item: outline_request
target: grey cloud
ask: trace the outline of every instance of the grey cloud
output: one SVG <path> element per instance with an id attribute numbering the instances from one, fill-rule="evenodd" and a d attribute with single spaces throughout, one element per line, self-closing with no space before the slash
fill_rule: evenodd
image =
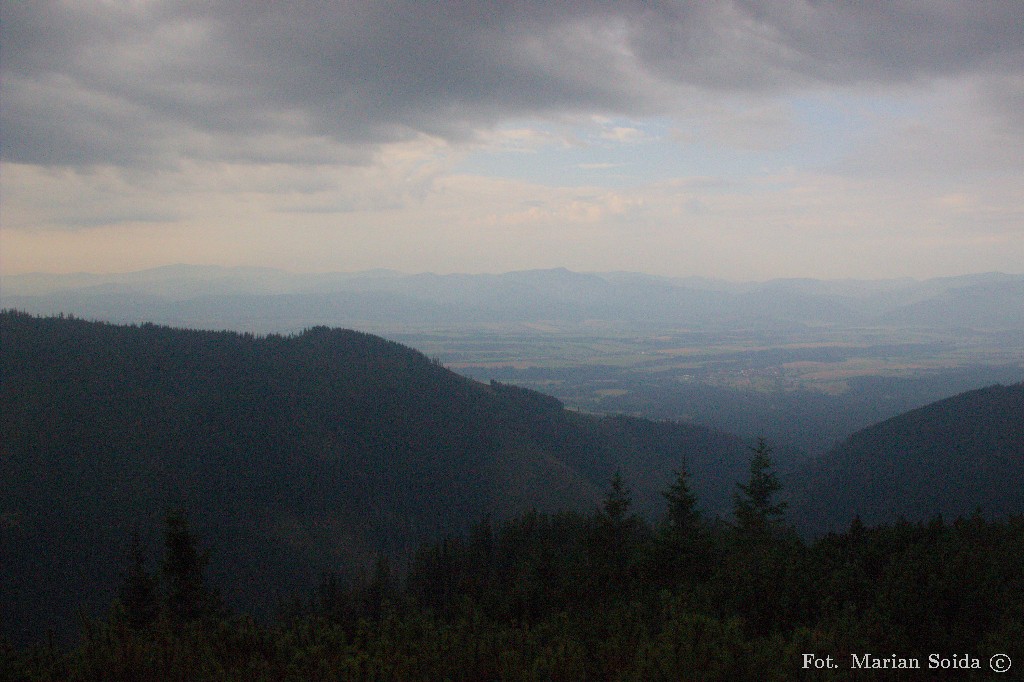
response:
<path id="1" fill-rule="evenodd" d="M 994 75 L 984 78 L 977 88 L 978 99 L 988 104 L 987 113 L 994 118 L 997 127 L 1015 136 L 1024 144 L 1024 68 L 1012 74 L 1002 76 Z"/>
<path id="2" fill-rule="evenodd" d="M 1015 74 L 1024 67 L 1024 2 L 971 2 L 844 3 L 771 0 L 760 2 L 539 2 L 273 2 L 269 0 L 159 0 L 130 4 L 3 1 L 0 28 L 3 99 L 0 115 L 4 160 L 65 165 L 163 163 L 178 157 L 299 161 L 364 161 L 375 145 L 426 133 L 458 141 L 508 118 L 593 113 L 630 115 L 671 114 L 674 105 L 697 89 L 775 93 L 828 85 L 896 84 L 967 73 Z"/>
<path id="3" fill-rule="evenodd" d="M 892 2 L 787 2 L 743 2 L 749 15 L 757 18 L 798 59 L 799 69 L 807 75 L 832 83 L 898 83 L 933 76 L 953 76 L 977 69 L 1020 69 L 1024 55 L 1024 5 L 1013 1 L 973 3 L 956 0 L 899 0 Z"/>
<path id="4" fill-rule="evenodd" d="M 509 12 L 516 3 L 411 3 L 363 4 L 316 17 L 315 23 L 276 2 L 263 7 L 248 3 L 235 4 L 236 20 L 219 24 L 228 45 L 244 46 L 245 59 L 256 66 L 250 74 L 264 101 L 283 106 L 301 102 L 317 132 L 347 138 L 393 139 L 411 131 L 421 131 L 455 138 L 506 117 L 572 109 L 622 111 L 640 107 L 649 96 L 634 84 L 640 76 L 590 29 L 600 28 L 606 17 L 573 10 L 576 4 L 524 6 L 520 13 Z"/>
<path id="5" fill-rule="evenodd" d="M 639 21 L 632 41 L 641 60 L 664 77 L 716 89 L 766 91 L 804 86 L 904 83 L 934 76 L 955 76 L 978 68 L 1017 72 L 1024 63 L 1024 4 L 1015 1 L 982 3 L 905 1 L 901 2 L 852 2 L 773 0 L 664 5 L 660 12 L 649 12 Z"/>

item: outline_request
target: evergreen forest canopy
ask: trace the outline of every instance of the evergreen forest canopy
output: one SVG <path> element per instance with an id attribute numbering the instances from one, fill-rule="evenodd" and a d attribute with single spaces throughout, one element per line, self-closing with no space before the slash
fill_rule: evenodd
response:
<path id="1" fill-rule="evenodd" d="M 970 516 L 976 509 L 991 518 L 1024 513 L 1024 383 L 1007 386 L 996 385 L 963 393 L 892 418 L 853 434 L 824 458 L 804 468 L 790 479 L 794 506 L 801 511 L 796 523 L 806 530 L 840 529 L 848 518 L 858 515 L 867 523 L 893 522 L 900 517 L 923 520 L 939 513 L 947 519 Z"/>
<path id="2" fill-rule="evenodd" d="M 166 518 L 163 557 L 155 569 L 136 537 L 125 560 L 120 588 L 105 617 L 83 620 L 80 643 L 67 649 L 50 643 L 18 648 L 0 641 L 0 675 L 19 680 L 357 680 L 750 680 L 890 680 L 894 669 L 910 668 L 933 679 L 990 679 L 992 667 L 1024 657 L 1024 517 L 989 522 L 977 515 L 948 524 L 939 519 L 866 528 L 857 518 L 843 533 L 831 533 L 809 544 L 787 527 L 769 449 L 762 441 L 754 450 L 747 482 L 736 486 L 733 523 L 710 522 L 699 513 L 684 470 L 664 492 L 667 508 L 653 525 L 633 512 L 631 495 L 621 476 L 614 475 L 601 506 L 590 514 L 529 512 L 495 525 L 486 517 L 465 535 L 422 545 L 402 578 L 396 577 L 384 556 L 360 579 L 346 581 L 327 573 L 312 593 L 280 603 L 272 620 L 262 623 L 228 610 L 204 573 L 209 556 L 179 509 Z"/>
<path id="3" fill-rule="evenodd" d="M 465 380 L 409 348 L 363 333 L 317 328 L 289 337 L 120 326 L 7 312 L 0 314 L 0 478 L 0 529 L 6 578 L 0 588 L 7 636 L 27 642 L 47 628 L 73 631 L 77 604 L 89 614 L 77 647 L 2 648 L 11 671 L 44 679 L 96 679 L 100 670 L 129 680 L 160 662 L 184 679 L 207 678 L 226 668 L 231 676 L 409 679 L 673 679 L 699 671 L 718 679 L 794 679 L 803 650 L 836 655 L 865 651 L 930 652 L 1013 652 L 1022 638 L 1024 541 L 1017 498 L 967 500 L 987 513 L 951 522 L 920 516 L 928 507 L 912 508 L 912 523 L 880 515 L 868 528 L 841 503 L 823 524 L 847 529 L 808 543 L 790 525 L 817 509 L 806 500 L 856 498 L 857 476 L 902 482 L 904 444 L 916 463 L 938 455 L 924 444 L 951 445 L 966 469 L 979 464 L 993 480 L 1016 473 L 1023 457 L 1024 384 L 971 392 L 865 430 L 790 490 L 779 482 L 767 442 L 750 448 L 731 436 L 687 425 L 575 414 L 533 391 Z M 912 478 L 915 486 L 949 488 L 937 458 L 928 478 Z M 884 449 L 883 477 L 864 442 Z M 982 479 L 970 495 L 1003 494 Z M 160 564 L 146 560 L 163 531 Z M 898 514 L 901 508 L 888 498 L 883 509 Z"/>
<path id="4" fill-rule="evenodd" d="M 353 331 L 314 328 L 293 337 L 179 330 L 151 325 L 124 326 L 6 312 L 0 315 L 0 448 L 0 507 L 7 579 L 0 584 L 6 628 L 29 634 L 70 620 L 80 599 L 90 613 L 104 607 L 113 593 L 117 562 L 134 528 L 151 541 L 167 508 L 191 509 L 199 530 L 215 545 L 232 548 L 213 557 L 212 575 L 235 574 L 235 590 L 224 593 L 227 602 L 257 611 L 269 609 L 268 597 L 311 588 L 323 570 L 350 572 L 371 564 L 380 552 L 403 564 L 421 542 L 465 530 L 488 512 L 498 520 L 528 510 L 588 509 L 595 506 L 610 475 L 620 469 L 636 488 L 638 509 L 653 514 L 662 504 L 658 493 L 689 453 L 701 453 L 688 464 L 701 482 L 695 486 L 709 510 L 726 509 L 732 484 L 745 468 L 745 446 L 739 439 L 699 427 L 626 418 L 599 418 L 568 412 L 553 398 L 510 386 L 474 382 L 397 343 Z"/>

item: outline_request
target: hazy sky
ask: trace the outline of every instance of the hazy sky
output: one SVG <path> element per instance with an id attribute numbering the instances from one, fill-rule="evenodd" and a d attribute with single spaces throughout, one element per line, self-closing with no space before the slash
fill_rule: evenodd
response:
<path id="1" fill-rule="evenodd" d="M 489 272 L 562 266 L 577 270 L 627 270 L 730 278 L 929 276 L 996 270 L 1024 273 L 1024 3 L 1019 0 L 639 2 L 613 1 L 318 2 L 313 0 L 0 0 L 0 201 L 0 268 L 5 272 L 127 271 L 172 263 L 275 266 L 298 271 L 351 271 L 385 266 L 407 271 Z"/>

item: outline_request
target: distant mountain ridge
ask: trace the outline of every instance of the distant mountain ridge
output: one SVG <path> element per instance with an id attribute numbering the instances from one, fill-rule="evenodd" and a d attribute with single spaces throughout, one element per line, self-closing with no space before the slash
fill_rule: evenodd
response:
<path id="1" fill-rule="evenodd" d="M 225 268 L 210 266 L 170 266 L 120 275 L 17 275 L 0 277 L 0 305 L 40 314 L 68 313 L 117 322 L 146 321 L 205 328 L 218 324 L 231 329 L 260 332 L 295 331 L 316 324 L 351 326 L 364 322 L 383 324 L 415 323 L 470 324 L 532 320 L 575 322 L 603 320 L 645 325 L 701 325 L 711 327 L 743 325 L 800 324 L 856 325 L 893 324 L 941 328 L 967 326 L 1024 330 L 1024 275 L 994 273 L 923 280 L 831 280 L 789 279 L 741 283 L 695 278 L 671 278 L 624 272 L 579 274 L 562 268 L 493 274 L 406 274 L 385 270 L 356 273 L 295 274 L 267 268 Z"/>
<path id="2" fill-rule="evenodd" d="M 828 456 L 792 478 L 793 518 L 806 530 L 818 532 L 835 528 L 857 515 L 868 525 L 895 521 L 899 517 L 920 521 L 939 514 L 948 520 L 981 511 L 988 518 L 1024 513 L 1024 383 L 1006 386 L 1000 385 L 969 391 L 897 416 L 855 433 Z"/>

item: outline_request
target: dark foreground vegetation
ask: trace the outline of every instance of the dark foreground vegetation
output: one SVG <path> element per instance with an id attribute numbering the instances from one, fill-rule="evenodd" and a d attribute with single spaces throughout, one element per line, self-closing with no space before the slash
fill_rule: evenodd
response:
<path id="1" fill-rule="evenodd" d="M 1009 680 L 1024 668 L 1024 500 L 1022 496 L 1024 385 L 994 386 L 946 399 L 858 432 L 807 476 L 788 479 L 784 506 L 767 444 L 750 452 L 739 438 L 689 425 L 572 413 L 553 398 L 502 383 L 476 383 L 397 343 L 356 332 L 316 328 L 288 337 L 121 326 L 0 311 L 0 680 L 530 680 L 653 680 L 891 679 L 893 670 L 870 668 L 871 663 L 921 665 L 923 678 L 987 679 L 990 657 L 1005 653 L 1017 661 Z M 810 522 L 842 532 L 797 534 L 791 525 Z M 684 463 L 693 478 L 672 475 Z"/>
<path id="2" fill-rule="evenodd" d="M 685 458 L 705 509 L 727 514 L 732 486 L 744 476 L 746 453 L 741 439 L 695 426 L 572 413 L 551 397 L 509 385 L 477 383 L 454 373 L 415 350 L 366 333 L 319 327 L 291 337 L 174 329 L 152 325 L 120 326 L 69 318 L 37 318 L 17 312 L 0 312 L 0 632 L 17 643 L 33 639 L 54 628 L 57 640 L 71 633 L 77 606 L 94 616 L 105 611 L 115 593 L 117 571 L 135 526 L 147 545 L 157 545 L 161 517 L 170 508 L 191 509 L 194 528 L 215 548 L 209 574 L 225 583 L 224 600 L 235 610 L 264 617 L 279 598 L 312 590 L 324 571 L 348 572 L 371 565 L 379 553 L 403 564 L 420 544 L 463 533 L 487 514 L 498 522 L 532 509 L 588 511 L 598 505 L 609 477 L 619 468 L 632 484 L 637 512 L 655 515 L 664 507 L 659 493 Z"/>
<path id="3" fill-rule="evenodd" d="M 422 546 L 399 577 L 382 557 L 368 574 L 351 579 L 326 574 L 315 593 L 279 604 L 274 620 L 261 622 L 228 611 L 203 573 L 208 556 L 180 510 L 167 515 L 160 565 L 147 561 L 146 548 L 136 540 L 123 564 L 121 592 L 104 619 L 82 619 L 80 642 L 67 648 L 51 643 L 0 649 L 2 680 L 353 680 L 684 680 L 894 679 L 892 669 L 850 668 L 856 662 L 919 663 L 921 679 L 990 679 L 989 657 L 1003 653 L 1024 666 L 1024 519 L 1014 516 L 994 523 L 979 517 L 866 527 L 856 519 L 848 530 L 805 542 L 787 526 L 768 447 L 763 442 L 754 450 L 747 482 L 737 486 L 732 521 L 702 519 L 684 472 L 666 492 L 667 510 L 653 525 L 634 513 L 627 484 L 616 474 L 600 508 L 591 514 L 530 512 L 497 524 L 484 519 L 467 534 Z M 805 653 L 831 659 L 836 670 L 805 668 Z"/>

